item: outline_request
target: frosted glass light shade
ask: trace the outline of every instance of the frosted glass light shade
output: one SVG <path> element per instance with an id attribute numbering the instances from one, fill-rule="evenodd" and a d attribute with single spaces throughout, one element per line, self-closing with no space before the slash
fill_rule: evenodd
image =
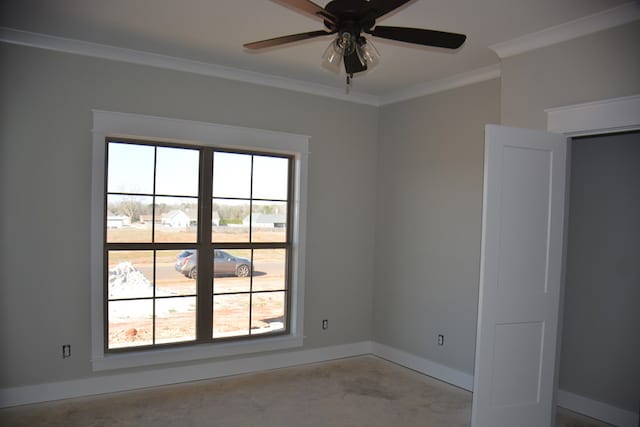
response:
<path id="1" fill-rule="evenodd" d="M 373 42 L 368 41 L 363 38 L 364 42 L 361 44 L 359 43 L 357 47 L 357 51 L 360 61 L 370 69 L 377 65 L 380 61 L 380 55 L 378 51 L 372 43 Z"/>
<path id="2" fill-rule="evenodd" d="M 322 65 L 327 68 L 335 72 L 339 72 L 340 68 L 344 55 L 344 50 L 338 44 L 336 40 L 333 40 L 329 45 L 325 51 L 322 56 Z"/>

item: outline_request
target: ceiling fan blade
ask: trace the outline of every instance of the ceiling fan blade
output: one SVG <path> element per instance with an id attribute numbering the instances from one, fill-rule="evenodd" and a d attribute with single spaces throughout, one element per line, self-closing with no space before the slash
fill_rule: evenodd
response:
<path id="1" fill-rule="evenodd" d="M 322 30 L 308 32 L 290 35 L 273 38 L 244 44 L 243 47 L 249 49 L 254 50 L 278 46 L 280 45 L 297 41 L 305 40 L 321 36 L 330 35 L 335 33 Z"/>
<path id="2" fill-rule="evenodd" d="M 377 26 L 372 30 L 366 32 L 372 35 L 378 37 L 405 42 L 423 45 L 452 49 L 457 49 L 466 41 L 466 35 L 432 30 L 401 27 L 383 26 Z"/>
<path id="3" fill-rule="evenodd" d="M 357 54 L 355 51 L 350 54 L 344 56 L 344 60 L 345 70 L 347 75 L 355 74 L 367 70 L 366 64 L 362 64 L 359 59 Z"/>
<path id="4" fill-rule="evenodd" d="M 310 15 L 319 17 L 328 21 L 334 24 L 337 24 L 337 17 L 322 7 L 318 5 L 310 0 L 275 0 L 278 2 L 288 6 L 295 9 L 299 11 Z"/>
<path id="5" fill-rule="evenodd" d="M 370 0 L 368 6 L 371 10 L 369 17 L 375 20 L 380 17 L 396 9 L 412 0 Z"/>

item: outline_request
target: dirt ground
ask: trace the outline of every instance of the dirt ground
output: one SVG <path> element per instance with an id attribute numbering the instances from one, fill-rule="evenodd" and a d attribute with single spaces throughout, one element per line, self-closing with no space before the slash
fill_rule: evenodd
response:
<path id="1" fill-rule="evenodd" d="M 213 337 L 218 338 L 249 334 L 249 324 L 247 304 L 243 299 L 233 295 L 235 301 L 227 300 L 223 303 L 214 304 Z M 126 321 L 109 322 L 109 340 L 111 348 L 140 345 L 150 345 L 153 341 L 153 320 L 149 319 L 130 319 Z M 156 343 L 165 343 L 195 340 L 195 310 L 191 312 L 174 313 L 166 317 L 157 317 L 155 327 Z M 284 293 L 277 293 L 272 300 L 262 303 L 254 304 L 252 314 L 255 318 L 251 320 L 251 334 L 275 331 L 268 328 L 272 321 L 280 321 L 284 325 L 284 306 L 283 301 Z"/>
<path id="2" fill-rule="evenodd" d="M 107 243 L 143 243 L 152 241 L 152 230 L 150 224 L 121 228 L 107 229 Z M 153 241 L 157 242 L 182 243 L 196 243 L 197 237 L 195 226 L 187 229 L 175 229 L 158 225 L 153 232 Z M 212 234 L 212 242 L 249 242 L 249 231 L 248 227 L 214 227 Z M 254 227 L 251 232 L 251 240 L 254 242 L 284 242 L 286 239 L 286 228 L 272 228 L 270 229 Z"/>
<path id="3" fill-rule="evenodd" d="M 179 250 L 155 252 L 155 270 L 156 296 L 161 295 L 169 298 L 156 299 L 154 324 L 154 305 L 152 285 L 145 301 L 109 301 L 109 348 L 149 345 L 154 342 L 161 343 L 188 341 L 195 339 L 196 321 L 195 301 L 196 281 L 176 272 L 174 266 Z M 244 278 L 229 276 L 214 277 L 214 293 L 248 292 L 244 294 L 213 296 L 213 338 L 221 338 L 242 335 L 272 332 L 285 328 L 285 252 L 281 249 L 254 250 L 252 278 Z M 110 251 L 109 256 L 109 269 L 123 262 L 129 262 L 152 284 L 154 279 L 154 251 Z M 133 242 L 150 241 L 150 230 L 140 229 L 108 229 L 108 242 Z M 195 236 L 188 231 L 156 230 L 156 241 L 191 242 Z M 247 241 L 248 237 L 246 230 L 229 230 L 228 233 L 214 232 L 215 241 Z M 283 231 L 261 231 L 256 230 L 253 234 L 254 241 L 282 241 Z M 250 250 L 229 250 L 234 255 L 250 258 Z M 283 292 L 249 293 L 251 291 L 274 290 Z"/>
<path id="4" fill-rule="evenodd" d="M 196 320 L 195 301 L 195 280 L 185 277 L 173 270 L 173 264 L 164 264 L 156 267 L 162 274 L 156 273 L 157 286 L 156 295 L 170 295 L 169 299 L 158 299 L 156 305 L 155 326 L 153 320 L 153 299 L 140 302 L 110 301 L 110 305 L 114 306 L 138 303 L 136 308 L 120 310 L 119 315 L 110 315 L 109 328 L 109 342 L 111 348 L 153 344 L 154 326 L 156 343 L 187 341 L 195 339 Z M 278 292 L 225 295 L 213 295 L 213 338 L 221 338 L 248 334 L 250 328 L 252 334 L 270 332 L 284 327 L 284 319 L 286 291 Z M 280 263 L 270 263 L 256 264 L 254 268 L 253 286 L 249 278 L 231 277 L 226 276 L 214 278 L 214 292 L 248 292 L 251 286 L 255 290 L 277 290 L 284 289 L 284 269 Z M 147 277 L 151 277 L 152 265 L 138 265 L 139 270 Z"/>

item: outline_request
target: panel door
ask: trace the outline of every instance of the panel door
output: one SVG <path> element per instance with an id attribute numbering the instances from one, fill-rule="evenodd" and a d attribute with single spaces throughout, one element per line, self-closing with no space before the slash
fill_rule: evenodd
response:
<path id="1" fill-rule="evenodd" d="M 472 418 L 472 427 L 540 427 L 552 425 L 561 281 L 567 144 L 564 136 L 541 131 L 487 125 L 485 131 L 485 163 L 480 290 Z"/>

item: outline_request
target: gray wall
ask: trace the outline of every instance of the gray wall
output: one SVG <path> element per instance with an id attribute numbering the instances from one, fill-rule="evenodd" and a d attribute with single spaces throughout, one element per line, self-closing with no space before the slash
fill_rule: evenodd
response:
<path id="1" fill-rule="evenodd" d="M 379 342 L 469 373 L 473 372 L 477 312 L 481 227 L 484 139 L 484 124 L 498 122 L 500 92 L 499 79 L 481 83 L 409 101 L 383 107 L 381 111 L 378 162 L 378 206 L 375 291 L 374 298 L 374 338 Z M 445 345 L 439 348 L 436 341 L 438 333 L 445 334 Z"/>
<path id="2" fill-rule="evenodd" d="M 572 150 L 570 207 L 564 316 L 563 345 L 560 373 L 560 388 L 635 412 L 640 404 L 640 307 L 640 174 L 640 131 L 632 134 L 583 138 L 574 140 Z"/>
<path id="3" fill-rule="evenodd" d="M 90 377 L 89 236 L 92 108 L 197 120 L 310 135 L 307 272 L 305 315 L 306 332 L 305 348 L 371 340 L 372 294 L 374 249 L 376 156 L 378 109 L 325 98 L 184 73 L 5 44 L 0 44 L 0 231 L 0 388 Z M 72 344 L 72 359 L 61 360 L 61 344 Z M 331 329 L 322 332 L 320 326 L 322 318 L 330 318 Z"/>
<path id="4" fill-rule="evenodd" d="M 591 35 L 535 50 L 503 60 L 501 67 L 502 88 L 501 93 L 501 120 L 503 125 L 529 128 L 546 129 L 546 108 L 561 106 L 631 95 L 640 94 L 640 50 L 638 44 L 640 37 L 640 20 L 629 24 L 596 33 Z"/>

